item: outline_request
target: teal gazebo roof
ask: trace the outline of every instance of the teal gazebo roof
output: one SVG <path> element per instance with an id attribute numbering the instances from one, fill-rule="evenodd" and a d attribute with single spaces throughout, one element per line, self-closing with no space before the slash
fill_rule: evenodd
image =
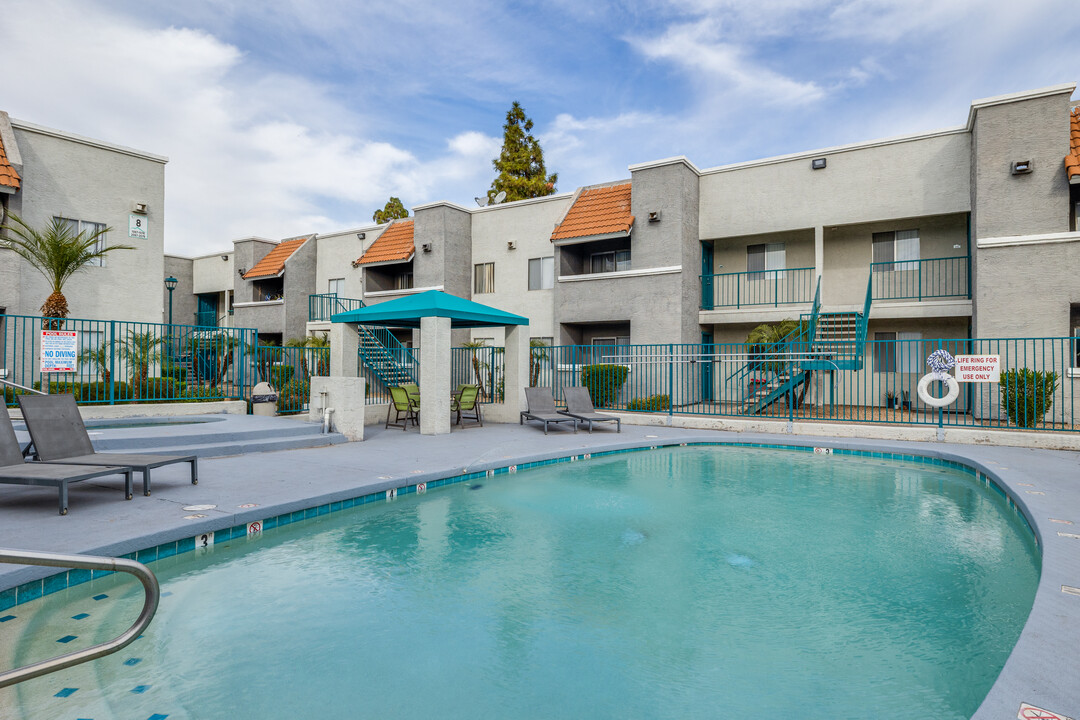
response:
<path id="1" fill-rule="evenodd" d="M 452 328 L 471 328 L 529 324 L 528 318 L 500 310 L 436 290 L 432 290 L 334 315 L 329 319 L 334 323 L 348 322 L 366 325 L 375 325 L 400 328 L 419 328 L 421 317 L 444 317 L 450 319 Z"/>

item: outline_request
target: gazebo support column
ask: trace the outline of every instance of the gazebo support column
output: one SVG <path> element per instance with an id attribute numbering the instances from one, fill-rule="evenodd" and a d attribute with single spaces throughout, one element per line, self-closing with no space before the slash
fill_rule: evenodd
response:
<path id="1" fill-rule="evenodd" d="M 420 431 L 422 435 L 448 434 L 450 430 L 451 356 L 451 318 L 433 316 L 420 318 L 421 341 L 420 354 L 420 395 L 421 399 L 420 418 Z"/>
<path id="2" fill-rule="evenodd" d="M 484 418 L 493 422 L 514 423 L 519 422 L 520 412 L 526 408 L 524 390 L 530 380 L 528 375 L 530 350 L 529 325 L 509 325 L 505 327 L 504 376 L 504 403 L 483 406 Z"/>
<path id="3" fill-rule="evenodd" d="M 359 376 L 358 367 L 359 333 L 357 324 L 346 322 L 331 323 L 330 334 L 330 375 L 338 377 L 355 377 Z"/>

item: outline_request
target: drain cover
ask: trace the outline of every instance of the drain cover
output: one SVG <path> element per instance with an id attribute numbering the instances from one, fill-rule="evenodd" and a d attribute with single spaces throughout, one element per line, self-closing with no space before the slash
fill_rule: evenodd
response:
<path id="1" fill-rule="evenodd" d="M 196 505 L 186 506 L 182 508 L 185 511 L 202 511 L 215 509 L 218 506 L 211 504 L 202 504 Z"/>

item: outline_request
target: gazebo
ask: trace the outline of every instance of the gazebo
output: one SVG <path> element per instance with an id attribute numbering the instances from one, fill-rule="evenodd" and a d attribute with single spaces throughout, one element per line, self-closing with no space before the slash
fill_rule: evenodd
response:
<path id="1" fill-rule="evenodd" d="M 510 422 L 517 420 L 527 379 L 529 355 L 528 318 L 510 313 L 436 290 L 432 290 L 331 316 L 331 377 L 342 377 L 355 365 L 359 346 L 358 324 L 420 330 L 420 389 L 423 406 L 420 415 L 420 432 L 426 435 L 450 433 L 451 361 L 451 329 L 504 326 L 505 330 L 504 376 L 505 398 L 503 404 L 489 406 L 485 414 L 493 421 Z"/>

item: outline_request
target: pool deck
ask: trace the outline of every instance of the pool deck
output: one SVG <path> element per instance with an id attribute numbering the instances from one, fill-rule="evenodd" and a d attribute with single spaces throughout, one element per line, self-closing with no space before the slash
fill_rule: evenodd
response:
<path id="1" fill-rule="evenodd" d="M 575 434 L 566 428 L 553 428 L 546 437 L 538 426 L 490 425 L 483 428 L 454 429 L 450 435 L 432 436 L 368 426 L 365 441 L 318 448 L 264 452 L 200 460 L 198 486 L 189 484 L 187 464 L 155 469 L 153 496 L 142 497 L 137 476 L 135 499 L 124 502 L 120 476 L 75 484 L 71 487 L 68 516 L 57 515 L 55 489 L 0 485 L 0 547 L 115 556 L 286 513 L 386 490 L 473 472 L 600 451 L 701 442 L 717 442 L 825 447 L 921 455 L 961 462 L 992 476 L 1024 511 L 1036 533 L 1043 551 L 1042 574 L 1033 610 L 1004 670 L 974 718 L 981 720 L 1017 717 L 1023 702 L 1064 716 L 1080 717 L 1080 596 L 1063 588 L 1080 588 L 1080 453 L 1025 448 L 697 430 L 624 424 L 620 435 L 607 428 Z M 0 591 L 50 574 L 47 569 L 0 565 Z M 213 510 L 183 510 L 191 505 L 213 505 Z"/>

